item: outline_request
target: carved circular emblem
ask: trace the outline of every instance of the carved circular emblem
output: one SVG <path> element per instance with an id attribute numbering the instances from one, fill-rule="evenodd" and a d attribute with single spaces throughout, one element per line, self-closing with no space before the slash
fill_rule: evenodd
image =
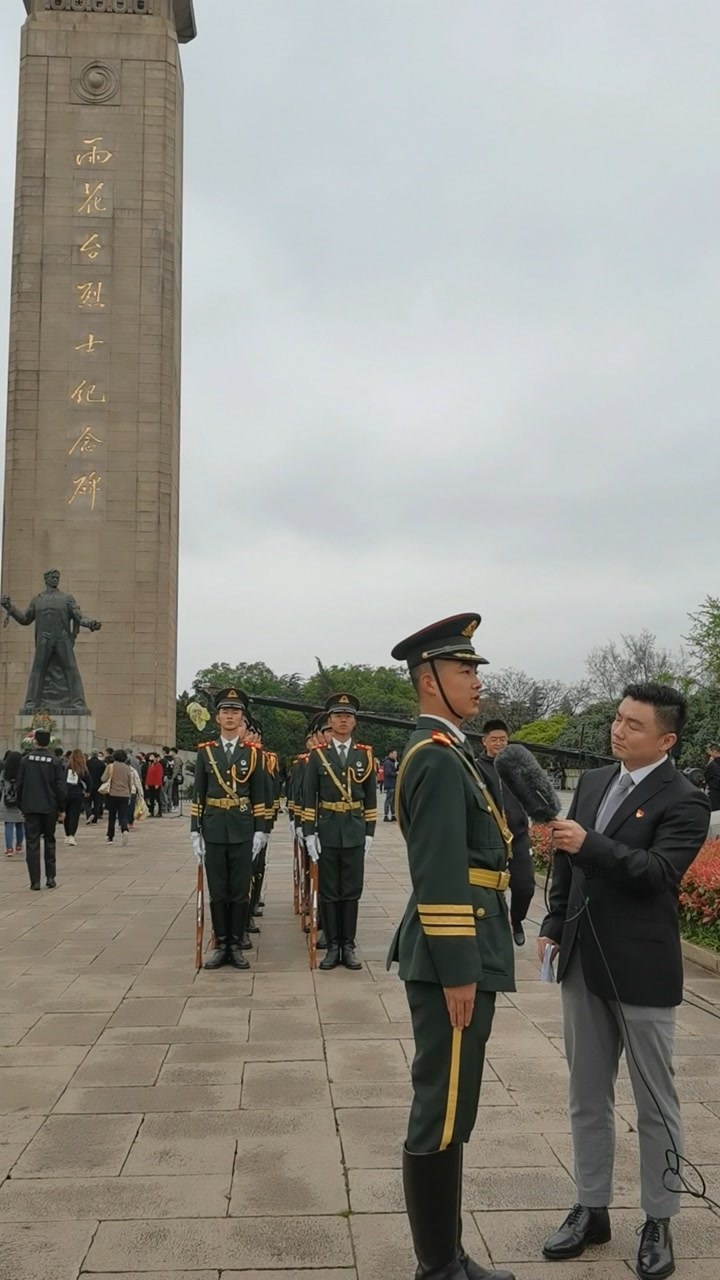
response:
<path id="1" fill-rule="evenodd" d="M 97 60 L 93 60 L 85 65 L 77 77 L 73 81 L 73 87 L 77 95 L 86 102 L 95 103 L 106 103 L 116 96 L 120 85 L 120 78 L 117 70 L 112 65 Z"/>

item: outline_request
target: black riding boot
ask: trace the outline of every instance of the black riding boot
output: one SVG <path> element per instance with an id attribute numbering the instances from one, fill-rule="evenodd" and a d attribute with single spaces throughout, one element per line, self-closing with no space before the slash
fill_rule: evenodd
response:
<path id="1" fill-rule="evenodd" d="M 205 962 L 204 969 L 216 969 L 227 963 L 228 927 L 228 919 L 229 905 L 224 902 L 211 902 L 210 911 L 216 943 L 216 948 Z"/>
<path id="2" fill-rule="evenodd" d="M 355 947 L 355 942 L 359 904 L 357 900 L 341 902 L 340 908 L 342 923 L 341 935 L 342 939 L 342 963 L 348 970 L 361 970 L 363 966 L 357 957 Z"/>
<path id="3" fill-rule="evenodd" d="M 227 956 L 228 962 L 231 966 L 237 969 L 246 970 L 250 968 L 249 963 L 242 954 L 242 941 L 249 910 L 249 903 L 231 902 L 230 907 L 230 932 Z"/>
<path id="4" fill-rule="evenodd" d="M 468 1280 L 458 1253 L 458 1196 L 461 1149 L 460 1145 L 451 1145 L 444 1150 L 423 1154 L 414 1154 L 403 1148 L 403 1181 L 407 1213 L 418 1263 L 415 1280 Z"/>
<path id="5" fill-rule="evenodd" d="M 322 910 L 327 942 L 327 950 L 325 956 L 318 966 L 322 970 L 331 970 L 338 966 L 340 959 L 339 903 L 324 900 Z"/>

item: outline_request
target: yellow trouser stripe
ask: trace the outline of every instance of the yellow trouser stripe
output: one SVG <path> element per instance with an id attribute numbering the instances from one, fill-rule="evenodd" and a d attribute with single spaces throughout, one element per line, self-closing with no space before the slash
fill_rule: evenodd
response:
<path id="1" fill-rule="evenodd" d="M 452 1028 L 452 1037 L 447 1104 L 443 1131 L 439 1149 L 444 1150 L 450 1145 L 453 1135 L 456 1117 L 459 1087 L 460 1061 L 461 1056 L 462 1030 L 457 1028 Z"/>

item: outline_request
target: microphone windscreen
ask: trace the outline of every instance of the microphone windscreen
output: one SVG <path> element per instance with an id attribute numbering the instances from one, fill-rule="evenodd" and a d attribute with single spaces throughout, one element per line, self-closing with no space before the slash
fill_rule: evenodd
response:
<path id="1" fill-rule="evenodd" d="M 510 744 L 499 753 L 494 762 L 496 771 L 502 782 L 507 785 L 528 816 L 535 821 L 546 822 L 556 818 L 561 809 L 561 802 L 551 783 L 547 774 L 541 767 L 528 749 L 518 744 Z"/>

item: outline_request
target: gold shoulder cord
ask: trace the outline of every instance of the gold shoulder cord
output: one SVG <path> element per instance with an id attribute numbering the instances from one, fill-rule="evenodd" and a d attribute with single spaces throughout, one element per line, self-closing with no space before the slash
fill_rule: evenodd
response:
<path id="1" fill-rule="evenodd" d="M 326 768 L 331 779 L 345 801 L 352 804 L 352 792 L 345 788 L 340 779 L 338 778 L 329 762 L 320 748 L 317 748 L 318 754 Z"/>
<path id="2" fill-rule="evenodd" d="M 216 779 L 220 787 L 229 798 L 236 799 L 237 794 L 234 788 L 229 787 L 221 775 L 216 762 L 212 754 L 210 744 L 206 744 L 206 752 L 212 769 Z M 257 760 L 257 753 L 255 747 L 251 745 L 251 763 L 247 778 L 252 774 L 256 766 Z M 233 776 L 235 781 L 237 781 L 234 765 L 233 768 Z"/>
<path id="3" fill-rule="evenodd" d="M 465 766 L 481 791 L 506 846 L 508 859 L 512 858 L 512 835 L 504 815 L 498 807 L 484 782 L 478 772 L 473 767 L 467 757 L 452 744 L 451 749 Z M 400 819 L 400 798 L 402 782 L 407 765 L 419 749 L 428 745 L 433 745 L 434 740 L 431 738 L 422 740 L 411 747 L 402 760 L 398 774 L 396 788 L 395 815 L 401 832 L 404 836 Z"/>

